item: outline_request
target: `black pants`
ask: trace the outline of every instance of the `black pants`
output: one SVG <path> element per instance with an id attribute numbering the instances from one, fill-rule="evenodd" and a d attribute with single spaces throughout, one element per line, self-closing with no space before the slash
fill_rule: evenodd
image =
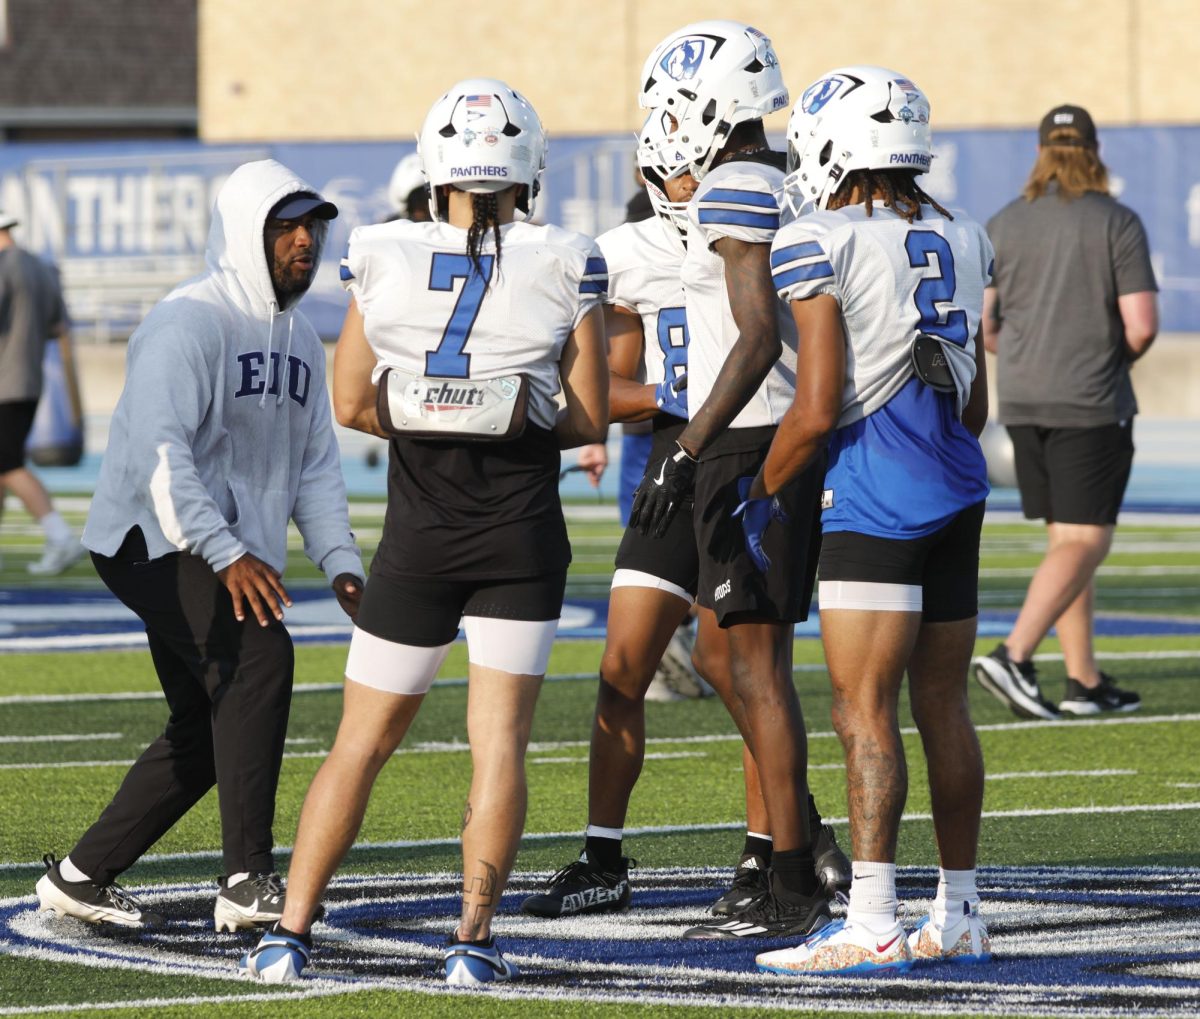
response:
<path id="1" fill-rule="evenodd" d="M 204 560 L 182 552 L 148 561 L 143 533 L 134 527 L 114 557 L 92 556 L 98 573 L 109 589 L 144 621 L 153 661 L 171 712 L 166 728 L 132 766 L 110 804 L 69 854 L 74 865 L 104 885 L 131 866 L 216 784 L 218 791 L 225 872 L 273 871 L 273 815 L 291 697 L 294 657 L 290 637 L 281 622 L 262 628 L 248 609 L 243 624 L 235 620 L 230 595 Z"/>

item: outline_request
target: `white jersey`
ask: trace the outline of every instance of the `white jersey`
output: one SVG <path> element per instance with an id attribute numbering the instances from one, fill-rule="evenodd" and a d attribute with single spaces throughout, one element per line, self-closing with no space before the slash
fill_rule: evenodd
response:
<path id="1" fill-rule="evenodd" d="M 553 226 L 517 222 L 501 226 L 501 260 L 496 272 L 490 232 L 482 248 L 487 289 L 466 254 L 467 230 L 442 222 L 394 222 L 355 228 L 341 266 L 343 285 L 353 294 L 364 319 L 365 333 L 378 360 L 373 381 L 389 366 L 413 375 L 484 380 L 521 372 L 530 379 L 529 420 L 545 429 L 554 427 L 560 386 L 559 365 L 563 344 L 585 315 L 605 298 L 607 275 L 603 257 L 591 238 Z"/>
<path id="2" fill-rule="evenodd" d="M 838 299 L 848 336 L 846 378 L 839 428 L 870 414 L 888 402 L 914 375 L 909 349 L 918 333 L 939 336 L 962 351 L 951 366 L 959 377 L 960 400 L 964 400 L 974 374 L 975 337 L 981 320 L 984 287 L 990 283 L 993 250 L 983 227 L 963 215 L 949 221 L 926 206 L 926 217 L 911 223 L 877 203 L 869 218 L 862 203 L 834 211 L 821 211 L 800 217 L 782 228 L 775 239 L 771 257 L 774 282 L 781 297 L 789 302 L 828 293 Z"/>
<path id="3" fill-rule="evenodd" d="M 690 201 L 687 251 L 682 268 L 690 343 L 689 348 L 688 405 L 693 415 L 704 403 L 723 364 L 739 336 L 727 293 L 723 261 L 711 248 L 723 236 L 751 243 L 770 245 L 780 227 L 783 171 L 761 162 L 737 161 L 720 165 L 706 175 Z M 797 337 L 790 311 L 782 300 L 777 308 L 782 354 L 756 392 L 731 423 L 731 429 L 777 425 L 794 400 Z"/>
<path id="4" fill-rule="evenodd" d="M 669 370 L 674 378 L 687 371 L 688 335 L 680 270 L 684 249 L 681 241 L 672 242 L 662 221 L 656 216 L 650 219 L 623 224 L 599 236 L 596 242 L 606 260 L 608 271 L 608 303 L 639 314 L 643 327 L 643 357 L 638 382 L 656 385 L 665 380 Z"/>

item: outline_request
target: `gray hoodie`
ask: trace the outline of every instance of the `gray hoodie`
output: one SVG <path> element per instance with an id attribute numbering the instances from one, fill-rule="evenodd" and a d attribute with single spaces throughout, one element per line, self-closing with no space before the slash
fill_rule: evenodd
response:
<path id="1" fill-rule="evenodd" d="M 88 549 L 111 557 L 134 526 L 142 528 L 151 559 L 180 550 L 202 557 L 217 572 L 249 552 L 282 572 L 285 565 L 287 524 L 294 519 L 303 537 L 306 554 L 332 579 L 342 572 L 364 577 L 359 551 L 350 532 L 345 491 L 326 389 L 324 350 L 311 324 L 291 307 L 278 308 L 264 249 L 264 227 L 268 211 L 287 194 L 315 190 L 278 162 L 267 160 L 244 164 L 233 172 L 217 195 L 203 274 L 180 285 L 151 310 L 129 341 L 125 385 L 118 403 L 83 538 Z"/>

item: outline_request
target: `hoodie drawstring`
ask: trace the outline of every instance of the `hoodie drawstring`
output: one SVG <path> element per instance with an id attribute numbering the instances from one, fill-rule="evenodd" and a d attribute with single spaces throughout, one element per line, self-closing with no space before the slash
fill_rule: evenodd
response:
<path id="1" fill-rule="evenodd" d="M 284 399 L 285 379 L 285 374 L 289 369 L 293 335 L 294 313 L 288 313 L 288 329 L 287 342 L 285 352 L 280 364 L 280 369 L 279 390 L 276 402 L 277 405 L 282 404 Z"/>
<path id="2" fill-rule="evenodd" d="M 266 397 L 270 387 L 272 371 L 272 364 L 271 357 L 273 350 L 273 335 L 275 318 L 281 313 L 276 301 L 271 301 L 269 305 L 270 313 L 269 318 L 268 339 L 265 362 L 265 379 L 262 393 L 259 404 L 260 409 L 265 407 Z M 282 393 L 282 385 L 279 392 Z"/>

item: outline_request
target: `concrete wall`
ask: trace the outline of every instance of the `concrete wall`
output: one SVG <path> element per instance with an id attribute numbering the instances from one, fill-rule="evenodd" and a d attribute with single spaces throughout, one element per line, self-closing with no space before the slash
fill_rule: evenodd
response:
<path id="1" fill-rule="evenodd" d="M 652 0 L 464 0 L 444 6 L 424 0 L 278 0 L 199 0 L 200 136 L 212 141 L 410 138 L 441 91 L 460 78 L 477 75 L 500 77 L 529 96 L 552 135 L 632 130 L 637 127 L 636 87 L 643 60 L 659 39 L 686 21 L 715 17 L 742 19 L 772 36 L 793 95 L 827 69 L 847 63 L 876 63 L 901 69 L 931 96 L 936 125 L 946 128 L 1034 125 L 1051 105 L 1067 101 L 1086 105 L 1100 124 L 1200 122 L 1200 90 L 1185 85 L 1200 64 L 1200 1 L 1180 0 L 874 0 L 869 4 L 810 5 L 791 0 L 695 0 L 683 6 Z"/>

